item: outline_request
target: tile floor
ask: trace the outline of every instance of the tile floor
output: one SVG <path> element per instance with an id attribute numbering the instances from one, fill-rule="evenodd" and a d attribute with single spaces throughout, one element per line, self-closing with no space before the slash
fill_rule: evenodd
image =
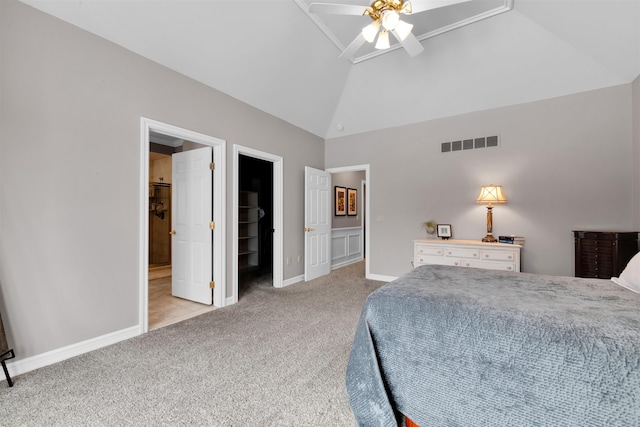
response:
<path id="1" fill-rule="evenodd" d="M 175 297 L 171 295 L 171 270 L 169 266 L 168 268 L 152 268 L 149 272 L 149 297 L 148 330 L 152 330 L 185 320 L 216 309 L 213 305 L 210 306 Z"/>

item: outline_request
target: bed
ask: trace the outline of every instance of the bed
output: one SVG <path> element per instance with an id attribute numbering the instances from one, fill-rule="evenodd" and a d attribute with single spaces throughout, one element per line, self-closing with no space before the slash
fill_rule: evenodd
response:
<path id="1" fill-rule="evenodd" d="M 640 426 L 640 295 L 609 280 L 537 275 L 435 265 L 416 267 L 406 275 L 380 288 L 368 297 L 359 320 L 346 373 L 347 392 L 356 421 L 361 426 L 393 426 L 402 424 L 405 416 L 422 427 L 445 426 Z M 636 263 L 640 272 L 639 257 Z"/>

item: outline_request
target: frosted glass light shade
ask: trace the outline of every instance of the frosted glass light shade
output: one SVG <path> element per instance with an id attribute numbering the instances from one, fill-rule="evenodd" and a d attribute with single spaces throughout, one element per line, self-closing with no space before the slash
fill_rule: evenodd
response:
<path id="1" fill-rule="evenodd" d="M 408 36 L 411 32 L 413 28 L 413 25 L 405 22 L 403 21 L 399 21 L 395 29 L 395 33 L 398 37 L 400 41 L 404 41 Z"/>
<path id="2" fill-rule="evenodd" d="M 382 20 L 382 24 L 385 29 L 390 31 L 395 29 L 397 25 L 400 20 L 398 13 L 393 10 L 388 10 L 383 12 L 381 19 Z"/>
<path id="3" fill-rule="evenodd" d="M 388 32 L 386 30 L 382 30 L 378 36 L 378 38 L 377 42 L 375 46 L 376 49 L 387 49 L 390 47 L 389 38 Z"/>
<path id="4" fill-rule="evenodd" d="M 379 21 L 375 21 L 370 24 L 362 29 L 362 35 L 365 39 L 367 42 L 371 43 L 374 41 L 380 27 L 380 23 Z"/>

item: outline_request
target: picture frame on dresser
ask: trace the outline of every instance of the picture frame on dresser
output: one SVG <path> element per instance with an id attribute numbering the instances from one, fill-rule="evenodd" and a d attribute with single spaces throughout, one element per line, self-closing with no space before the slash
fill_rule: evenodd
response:
<path id="1" fill-rule="evenodd" d="M 335 216 L 346 216 L 346 187 L 335 186 L 334 196 Z"/>
<path id="2" fill-rule="evenodd" d="M 437 224 L 437 237 L 439 237 L 446 240 L 452 237 L 452 229 L 450 224 Z"/>

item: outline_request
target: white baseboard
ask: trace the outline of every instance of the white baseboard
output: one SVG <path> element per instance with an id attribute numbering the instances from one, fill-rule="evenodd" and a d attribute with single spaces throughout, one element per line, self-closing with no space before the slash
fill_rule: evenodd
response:
<path id="1" fill-rule="evenodd" d="M 137 326 L 132 327 L 74 344 L 23 359 L 5 363 L 11 376 L 15 376 L 46 366 L 110 345 L 141 335 L 141 328 Z"/>
<path id="2" fill-rule="evenodd" d="M 284 287 L 297 283 L 304 281 L 304 275 L 301 275 L 294 277 L 283 281 L 282 287 Z"/>
<path id="3" fill-rule="evenodd" d="M 370 280 L 380 281 L 389 282 L 396 280 L 398 277 L 389 276 L 374 274 L 369 274 L 366 278 Z"/>
<path id="4" fill-rule="evenodd" d="M 337 264 L 333 264 L 331 267 L 331 270 L 334 270 L 352 264 L 359 262 L 363 260 L 363 257 L 361 256 L 358 258 L 352 259 L 348 261 L 342 262 Z"/>

